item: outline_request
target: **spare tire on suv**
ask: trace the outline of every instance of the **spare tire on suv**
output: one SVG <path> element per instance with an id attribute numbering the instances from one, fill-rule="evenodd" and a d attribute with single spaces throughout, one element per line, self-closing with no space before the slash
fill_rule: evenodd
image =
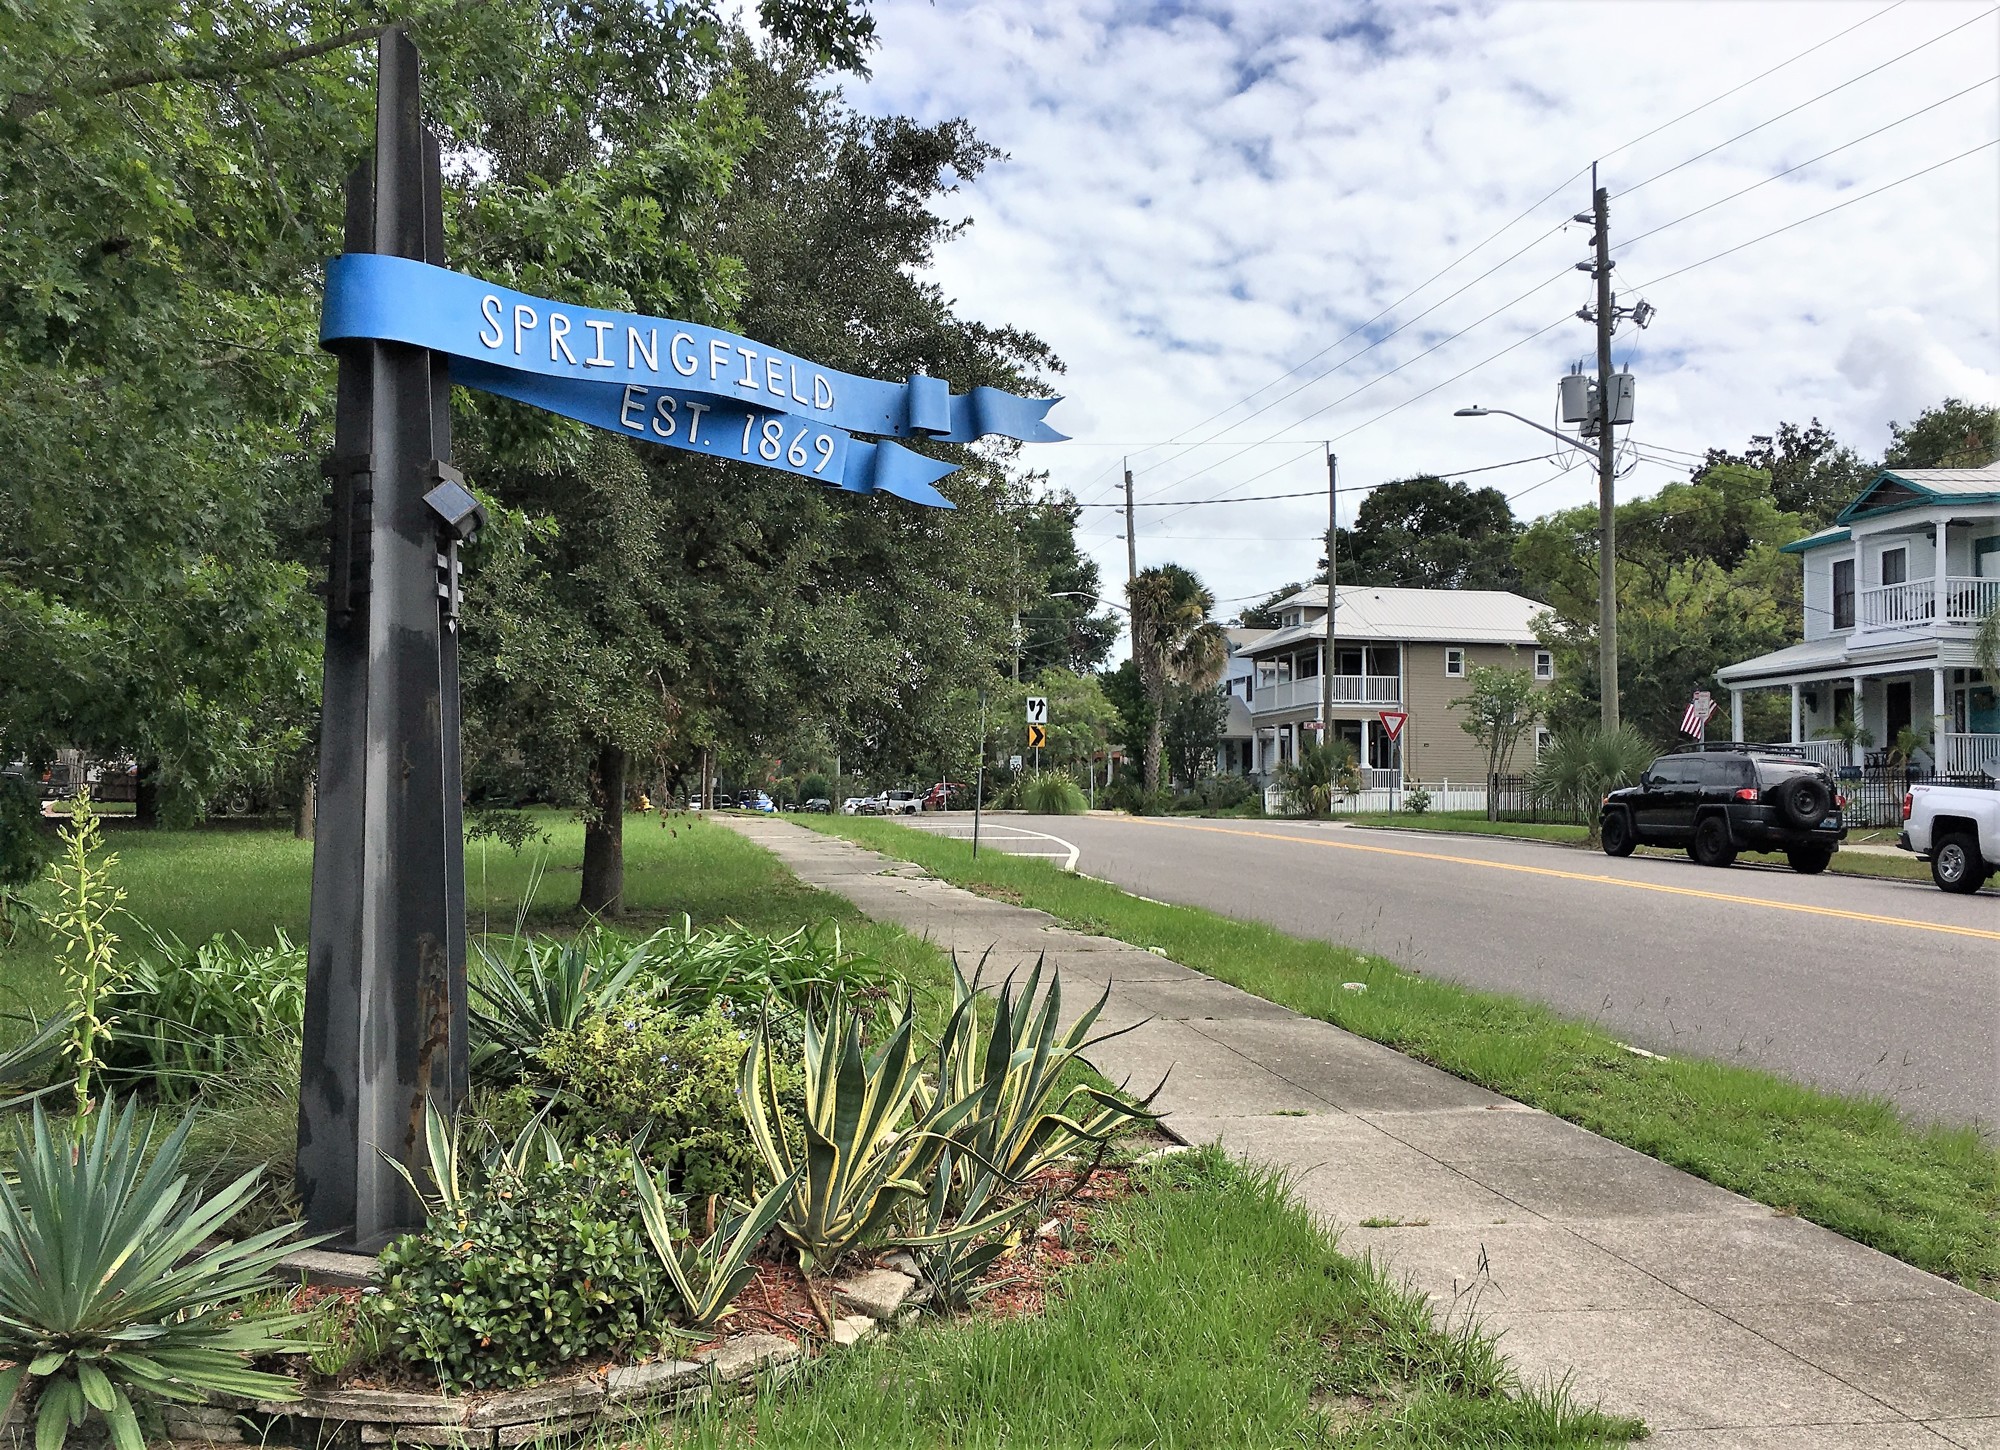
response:
<path id="1" fill-rule="evenodd" d="M 1796 828 L 1808 830 L 1817 827 L 1833 808 L 1833 793 L 1827 782 L 1817 775 L 1797 774 L 1781 782 L 1772 794 L 1771 802 L 1785 823 Z"/>

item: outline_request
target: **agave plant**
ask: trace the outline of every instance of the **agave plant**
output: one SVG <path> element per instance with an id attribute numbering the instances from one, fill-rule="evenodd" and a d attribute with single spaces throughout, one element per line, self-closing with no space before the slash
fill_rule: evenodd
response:
<path id="1" fill-rule="evenodd" d="M 201 1246 L 233 1216 L 255 1187 L 254 1171 L 207 1199 L 191 1191 L 179 1164 L 189 1125 L 186 1119 L 154 1152 L 151 1128 L 135 1134 L 135 1103 L 118 1112 L 107 1100 L 86 1140 L 52 1132 L 38 1105 L 28 1133 L 16 1128 L 12 1180 L 0 1182 L 0 1357 L 15 1362 L 0 1374 L 0 1405 L 11 1406 L 26 1385 L 37 1389 L 36 1450 L 54 1450 L 94 1410 L 105 1418 L 118 1450 L 144 1450 L 131 1395 L 135 1391 L 182 1402 L 199 1402 L 209 1390 L 267 1399 L 289 1399 L 298 1393 L 290 1378 L 247 1368 L 248 1357 L 305 1351 L 309 1345 L 283 1337 L 302 1317 L 261 1308 L 253 1301 L 279 1286 L 269 1272 L 294 1246 L 294 1224 L 204 1250 Z"/>
<path id="2" fill-rule="evenodd" d="M 467 1187 L 462 1167 L 465 1158 L 460 1135 L 462 1120 L 448 1119 L 434 1102 L 425 1101 L 425 1141 L 429 1182 L 420 1182 L 404 1162 L 384 1155 L 392 1168 L 404 1179 L 431 1215 L 461 1216 L 467 1209 Z M 490 1140 L 480 1158 L 481 1170 L 487 1178 L 498 1172 L 524 1173 L 539 1164 L 559 1164 L 565 1161 L 563 1145 L 549 1125 L 549 1115 L 555 1104 L 551 1099 L 523 1127 L 510 1143 L 503 1143 L 490 1127 L 484 1128 Z"/>
<path id="3" fill-rule="evenodd" d="M 1012 1280 L 979 1281 L 1019 1240 L 1014 1224 L 1031 1205 L 1012 1204 L 990 1209 L 1000 1185 L 996 1174 L 968 1162 L 968 1182 L 955 1215 L 952 1202 L 957 1167 L 949 1148 L 940 1153 L 934 1181 L 915 1232 L 905 1239 L 915 1267 L 924 1308 L 938 1312 L 963 1312 L 979 1298 Z"/>
<path id="4" fill-rule="evenodd" d="M 51 1070 L 59 1059 L 74 1027 L 74 1012 L 65 1010 L 43 1020 L 27 1019 L 31 1027 L 26 1037 L 0 1052 L 0 1091 L 23 1090 L 0 1101 L 0 1111 L 20 1106 L 55 1090 L 58 1085 L 47 1082 Z"/>
<path id="5" fill-rule="evenodd" d="M 783 1197 L 776 1226 L 798 1249 L 806 1272 L 829 1269 L 845 1255 L 880 1233 L 900 1203 L 926 1195 L 930 1172 L 951 1133 L 974 1108 L 970 1100 L 945 1102 L 932 1093 L 920 1105 L 921 1071 L 915 1044 L 915 1008 L 907 1002 L 882 1045 L 871 1053 L 863 1046 L 864 1012 L 836 997 L 826 1005 L 824 1026 L 818 1013 L 806 1014 L 803 1051 L 804 1107 L 796 1135 L 789 1133 L 776 1088 L 770 1020 L 765 1018 L 740 1070 L 739 1093 L 752 1138 L 774 1179 L 792 1184 Z"/>
<path id="6" fill-rule="evenodd" d="M 1040 990 L 1045 961 L 1039 959 L 1016 995 L 1012 976 L 1001 986 L 990 1035 L 982 1046 L 978 1004 L 979 969 L 969 982 L 954 958 L 954 1008 L 938 1044 L 938 1093 L 971 1106 L 950 1131 L 958 1147 L 1010 1183 L 1019 1183 L 1085 1145 L 1098 1146 L 1125 1127 L 1159 1118 L 1149 1108 L 1160 1087 L 1136 1103 L 1087 1083 L 1075 1084 L 1056 1101 L 1061 1076 L 1070 1063 L 1091 1047 L 1133 1029 L 1090 1036 L 1108 1000 L 1109 988 L 1065 1030 L 1059 1027 L 1062 997 L 1060 971 L 1050 970 L 1046 991 Z"/>
<path id="7" fill-rule="evenodd" d="M 633 1172 L 643 1226 L 682 1302 L 685 1316 L 694 1327 L 705 1328 L 721 1318 L 756 1271 L 748 1257 L 773 1226 L 797 1184 L 797 1170 L 773 1186 L 753 1207 L 726 1215 L 719 1227 L 698 1243 L 684 1230 L 676 1243 L 675 1219 L 682 1202 L 634 1156 Z"/>
<path id="8" fill-rule="evenodd" d="M 470 1015 L 477 1034 L 472 1066 L 483 1075 L 502 1081 L 518 1077 L 536 1047 L 552 1034 L 573 1029 L 592 1014 L 610 1015 L 627 992 L 636 990 L 650 955 L 646 942 L 633 945 L 600 928 L 591 928 L 566 941 L 536 940 L 517 935 L 509 952 L 495 953 L 481 940 L 477 945 L 483 969 L 470 978 Z"/>

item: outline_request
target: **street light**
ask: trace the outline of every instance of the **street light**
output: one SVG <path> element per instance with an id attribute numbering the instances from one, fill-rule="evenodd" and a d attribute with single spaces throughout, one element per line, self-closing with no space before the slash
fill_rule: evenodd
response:
<path id="1" fill-rule="evenodd" d="M 1605 460 L 1600 476 L 1600 561 L 1600 609 L 1599 632 L 1600 694 L 1600 726 L 1605 733 L 1617 730 L 1620 724 L 1617 613 L 1615 593 L 1615 516 L 1610 490 L 1609 439 L 1610 421 L 1606 418 L 1598 424 L 1604 435 L 1600 440 L 1600 457 Z M 1474 407 L 1455 409 L 1454 417 L 1482 417 L 1496 414 L 1509 417 L 1572 446 L 1579 446 L 1578 440 L 1509 410 Z M 1602 420 L 1605 412 L 1600 406 L 1599 415 Z"/>
<path id="2" fill-rule="evenodd" d="M 1482 417 L 1494 415 L 1510 417 L 1572 446 L 1580 446 L 1580 440 L 1508 410 L 1479 407 L 1469 407 L 1456 410 L 1453 417 Z"/>
<path id="3" fill-rule="evenodd" d="M 1051 591 L 1049 597 L 1065 597 L 1083 599 L 1127 613 L 1131 612 L 1128 606 L 1103 597 L 1083 591 Z"/>

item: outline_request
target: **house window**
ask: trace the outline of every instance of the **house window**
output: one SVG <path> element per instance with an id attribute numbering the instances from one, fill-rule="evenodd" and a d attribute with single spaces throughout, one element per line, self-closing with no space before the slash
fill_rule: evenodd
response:
<path id="1" fill-rule="evenodd" d="M 1885 586 L 1904 583 L 1907 578 L 1907 549 L 1899 547 L 1894 549 L 1885 550 L 1880 557 L 1880 582 Z"/>
<path id="2" fill-rule="evenodd" d="M 1534 671 L 1534 677 L 1538 680 L 1552 680 L 1554 675 L 1554 667 L 1552 651 L 1539 650 L 1535 652 Z"/>
<path id="3" fill-rule="evenodd" d="M 1832 564 L 1832 621 L 1834 629 L 1852 629 L 1855 622 L 1855 564 L 1853 560 L 1838 560 Z"/>
<path id="4" fill-rule="evenodd" d="M 1533 746 L 1534 758 L 1538 761 L 1553 739 L 1550 730 L 1545 726 L 1537 725 L 1534 730 Z"/>
<path id="5" fill-rule="evenodd" d="M 1295 657 L 1294 678 L 1302 680 L 1319 677 L 1319 656 L 1317 651 L 1302 652 Z"/>
<path id="6" fill-rule="evenodd" d="M 1465 651 L 1461 648 L 1446 648 L 1445 653 L 1445 673 L 1447 677 L 1459 678 L 1465 676 Z"/>

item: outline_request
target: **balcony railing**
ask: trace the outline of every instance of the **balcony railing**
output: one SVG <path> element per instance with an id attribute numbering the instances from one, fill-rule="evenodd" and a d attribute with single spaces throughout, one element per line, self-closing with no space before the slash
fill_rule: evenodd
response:
<path id="1" fill-rule="evenodd" d="M 2000 603 L 2000 578 L 1948 577 L 1941 587 L 1934 578 L 1861 589 L 1857 602 L 1857 628 L 1864 630 L 1927 627 L 1936 622 L 1949 627 L 1974 626 Z"/>
<path id="2" fill-rule="evenodd" d="M 1257 683 L 1250 705 L 1253 711 L 1259 713 L 1319 706 L 1322 696 L 1322 679 L 1314 677 L 1278 683 Z M 1393 704 L 1401 700 L 1399 676 L 1370 676 L 1334 675 L 1332 679 L 1334 704 Z"/>

